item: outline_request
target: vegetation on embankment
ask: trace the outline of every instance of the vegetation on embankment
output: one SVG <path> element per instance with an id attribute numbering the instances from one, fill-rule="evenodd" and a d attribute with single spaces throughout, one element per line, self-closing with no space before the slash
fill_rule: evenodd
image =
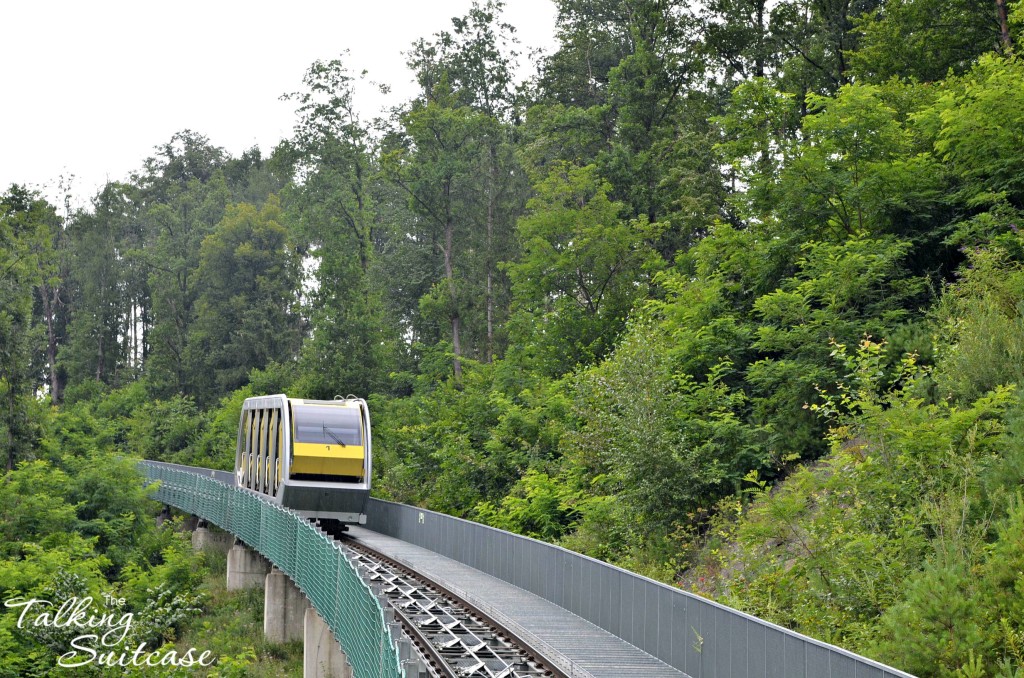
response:
<path id="1" fill-rule="evenodd" d="M 215 649 L 218 657 L 217 663 L 208 669 L 193 670 L 189 675 L 217 678 L 277 678 L 303 675 L 303 644 L 301 640 L 283 644 L 270 643 L 266 640 L 263 627 L 264 607 L 264 589 L 259 587 L 237 591 L 228 591 L 226 585 L 226 556 L 217 550 L 205 550 L 203 579 L 199 589 L 204 597 L 203 614 L 185 622 L 175 645 L 182 651 L 190 647 Z"/>

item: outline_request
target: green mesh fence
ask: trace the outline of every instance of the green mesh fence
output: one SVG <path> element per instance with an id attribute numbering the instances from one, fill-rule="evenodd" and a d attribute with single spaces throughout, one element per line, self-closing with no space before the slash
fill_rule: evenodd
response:
<path id="1" fill-rule="evenodd" d="M 264 500 L 252 493 L 186 470 L 152 462 L 141 462 L 140 469 L 147 479 L 160 482 L 153 498 L 209 521 L 230 532 L 261 553 L 279 569 L 287 574 L 311 601 L 339 641 L 357 678 L 386 677 L 398 678 L 402 675 L 397 648 L 388 631 L 382 607 L 367 585 L 360 579 L 354 566 L 337 545 L 300 516 Z"/>

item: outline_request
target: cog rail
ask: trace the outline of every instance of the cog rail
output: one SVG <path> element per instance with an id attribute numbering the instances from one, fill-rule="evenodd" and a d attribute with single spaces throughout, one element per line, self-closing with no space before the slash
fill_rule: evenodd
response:
<path id="1" fill-rule="evenodd" d="M 343 536 L 344 530 L 328 521 L 320 521 L 319 529 L 339 543 L 370 586 L 386 597 L 398 621 L 429 664 L 427 668 L 436 678 L 570 678 L 570 674 L 566 673 L 519 636 L 453 591 L 437 582 L 412 571 L 396 561 L 367 546 Z"/>

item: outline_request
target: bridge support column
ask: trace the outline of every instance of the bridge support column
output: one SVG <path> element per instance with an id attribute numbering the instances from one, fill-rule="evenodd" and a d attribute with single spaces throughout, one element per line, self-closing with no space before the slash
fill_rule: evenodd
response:
<path id="1" fill-rule="evenodd" d="M 304 628 L 304 665 L 303 678 L 353 678 L 352 668 L 327 624 L 320 616 L 314 608 L 310 607 L 305 611 Z"/>
<path id="2" fill-rule="evenodd" d="M 257 552 L 241 543 L 235 543 L 227 553 L 227 590 L 236 590 L 259 587 L 265 583 L 265 578 L 270 569 L 270 563 Z"/>
<path id="3" fill-rule="evenodd" d="M 157 527 L 160 527 L 163 523 L 171 518 L 171 507 L 165 504 L 161 510 L 155 521 Z"/>
<path id="4" fill-rule="evenodd" d="M 197 527 L 192 534 L 192 546 L 195 551 L 200 551 L 209 549 L 223 553 L 228 553 L 233 544 L 234 537 L 229 533 L 216 529 L 211 529 L 205 520 L 200 520 Z"/>
<path id="5" fill-rule="evenodd" d="M 273 643 L 284 643 L 303 639 L 306 610 L 310 605 L 306 597 L 291 580 L 289 577 L 275 567 L 266 575 L 264 605 L 264 631 L 266 639 Z"/>

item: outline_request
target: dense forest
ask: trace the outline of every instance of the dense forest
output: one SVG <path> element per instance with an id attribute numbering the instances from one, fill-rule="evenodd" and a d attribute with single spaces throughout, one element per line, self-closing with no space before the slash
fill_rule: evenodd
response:
<path id="1" fill-rule="evenodd" d="M 6 470 L 0 488 L 0 592 L 5 598 L 39 592 L 120 590 L 137 609 L 165 603 L 149 638 L 172 640 L 176 621 L 195 608 L 194 558 L 173 534 L 154 527 L 125 455 L 231 469 L 239 408 L 250 395 L 281 392 L 297 397 L 364 396 L 374 412 L 376 494 L 548 540 L 680 586 L 922 676 L 1024 676 L 1024 392 L 1024 118 L 1023 3 L 1011 0 L 557 0 L 557 49 L 524 56 L 497 0 L 486 0 L 406 52 L 419 94 L 377 120 L 362 119 L 354 96 L 359 76 L 344 59 L 312 63 L 294 94 L 295 131 L 267 155 L 256 148 L 234 157 L 194 130 L 176 133 L 124 181 L 109 182 L 83 210 L 53 203 L 17 184 L 0 196 L 0 438 Z M 0 616 L 0 653 L 18 657 L 0 675 L 45 674 L 52 638 L 25 633 Z M 529 57 L 536 75 L 518 83 L 516 65 Z"/>

